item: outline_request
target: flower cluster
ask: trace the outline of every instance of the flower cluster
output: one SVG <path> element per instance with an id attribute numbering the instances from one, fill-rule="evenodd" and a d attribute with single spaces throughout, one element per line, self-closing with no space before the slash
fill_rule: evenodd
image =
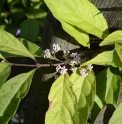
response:
<path id="1" fill-rule="evenodd" d="M 86 72 L 87 70 L 83 68 L 83 69 L 80 70 L 80 74 L 84 77 L 85 77 L 89 74 Z"/>
<path id="2" fill-rule="evenodd" d="M 67 70 L 65 66 L 61 67 L 59 64 L 56 68 L 56 72 L 59 72 L 61 74 L 66 74 L 66 73 L 68 69 Z"/>
<path id="3" fill-rule="evenodd" d="M 83 68 L 80 70 L 80 74 L 84 77 L 86 77 L 88 75 L 87 70 L 91 71 L 93 67 L 92 64 L 87 65 L 87 68 L 85 68 L 87 69 Z"/>
<path id="4" fill-rule="evenodd" d="M 50 58 L 51 56 L 50 50 L 48 49 L 47 48 L 44 52 L 44 58 Z"/>
<path id="5" fill-rule="evenodd" d="M 93 68 L 92 64 L 89 64 L 87 67 L 87 69 L 91 71 Z"/>
<path id="6" fill-rule="evenodd" d="M 55 54 L 57 52 L 60 51 L 60 46 L 57 44 L 53 44 L 53 50 Z"/>
<path id="7" fill-rule="evenodd" d="M 77 52 L 75 53 L 71 53 L 71 55 L 69 51 L 63 51 L 64 57 L 66 60 L 70 59 L 70 63 L 69 63 L 71 67 L 69 70 L 71 70 L 73 72 L 77 70 L 77 67 L 79 67 L 81 62 L 81 54 L 77 54 Z M 53 44 L 53 48 L 52 52 L 48 49 L 47 48 L 44 52 L 44 58 L 51 58 L 51 54 L 52 56 L 52 58 L 56 60 L 58 60 L 55 55 L 55 53 L 61 50 L 60 46 L 57 44 Z M 84 77 L 86 77 L 88 74 L 88 69 L 90 72 L 93 68 L 92 64 L 89 64 L 87 67 L 83 68 L 80 69 L 80 75 Z M 68 69 L 67 70 L 66 66 L 62 66 L 58 65 L 56 68 L 56 72 L 60 73 L 61 74 L 66 74 L 66 73 Z M 58 76 L 54 77 L 57 78 L 57 77 Z"/>
<path id="8" fill-rule="evenodd" d="M 52 54 L 56 53 L 56 52 L 60 51 L 60 46 L 57 44 L 53 44 L 53 49 Z M 48 49 L 47 48 L 44 52 L 44 58 L 50 58 L 51 56 L 51 51 Z"/>
<path id="9" fill-rule="evenodd" d="M 72 58 L 70 64 L 72 65 L 80 63 L 81 60 L 79 54 L 76 53 L 78 52 L 74 53 L 73 53 L 69 56 Z"/>

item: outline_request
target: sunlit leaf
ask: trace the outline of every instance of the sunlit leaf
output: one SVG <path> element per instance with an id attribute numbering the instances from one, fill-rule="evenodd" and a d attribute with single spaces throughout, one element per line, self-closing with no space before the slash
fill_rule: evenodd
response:
<path id="1" fill-rule="evenodd" d="M 0 89 L 0 123 L 3 124 L 7 124 L 11 117 L 14 115 L 17 108 L 21 99 L 26 95 L 29 89 L 32 79 L 33 75 L 35 71 L 36 70 L 33 70 L 27 73 L 24 73 L 12 78 L 5 83 Z"/>
<path id="2" fill-rule="evenodd" d="M 62 19 L 64 21 L 80 29 L 85 31 L 86 32 L 94 35 L 100 38 L 105 38 L 108 34 L 108 27 L 106 21 L 103 16 L 101 12 L 88 0 L 59 0 L 61 1 L 53 0 L 44 0 L 47 5 L 53 14 L 61 23 L 60 18 Z M 59 15 L 59 18 L 55 16 L 55 13 Z"/>
<path id="3" fill-rule="evenodd" d="M 43 57 L 43 50 L 37 45 L 24 39 L 20 38 L 18 40 L 22 43 L 31 54 L 35 57 Z"/>
<path id="4" fill-rule="evenodd" d="M 0 29 L 0 38 L 1 36 L 0 41 L 0 51 L 6 52 L 11 54 L 23 56 L 29 57 L 35 60 L 35 59 L 32 54 L 28 51 L 22 43 L 17 40 L 19 39 L 17 39 L 12 35 L 9 33 L 5 31 Z"/>
<path id="5" fill-rule="evenodd" d="M 108 35 L 100 44 L 100 46 L 103 46 L 117 43 L 122 43 L 122 30 L 118 30 Z"/>
<path id="6" fill-rule="evenodd" d="M 77 41 L 82 45 L 86 47 L 90 48 L 90 44 L 89 37 L 88 33 L 84 32 L 83 30 L 79 29 L 74 26 L 72 26 L 69 24 L 63 21 L 62 22 L 62 26 L 65 31 L 69 34 L 77 40 L 75 41 Z"/>
<path id="7" fill-rule="evenodd" d="M 2 86 L 8 77 L 11 71 L 11 69 L 10 65 L 4 62 L 3 64 L 1 61 L 0 66 L 0 88 Z"/>
<path id="8" fill-rule="evenodd" d="M 110 51 L 104 52 L 103 52 L 99 54 L 94 58 L 82 64 L 82 66 L 88 65 L 89 64 L 104 65 L 110 65 L 114 67 L 122 67 L 122 63 L 115 50 Z"/>
<path id="9" fill-rule="evenodd" d="M 115 111 L 110 119 L 108 124 L 122 124 L 122 104 L 121 102 Z"/>
<path id="10" fill-rule="evenodd" d="M 91 109 L 93 107 L 95 94 L 96 91 L 95 76 L 93 72 L 88 72 L 88 74 L 85 78 L 78 74 L 78 72 L 74 72 L 71 76 L 71 80 L 73 84 L 73 91 L 77 99 L 78 114 L 79 120 L 79 124 L 86 124 L 87 122 L 88 116 Z"/>
<path id="11" fill-rule="evenodd" d="M 122 44 L 120 44 L 116 43 L 115 46 L 116 51 L 122 63 Z"/>
<path id="12" fill-rule="evenodd" d="M 89 37 L 88 33 L 87 33 L 84 31 L 72 25 L 71 25 L 68 23 L 62 20 L 63 19 L 59 17 L 61 16 L 57 16 L 59 15 L 55 12 L 55 17 L 60 19 L 60 21 L 64 30 L 73 37 L 81 44 L 86 47 L 90 47 L 89 41 Z"/>
<path id="13" fill-rule="evenodd" d="M 121 78 L 120 73 L 118 68 L 111 67 L 107 67 L 107 68 L 100 72 L 96 77 L 96 97 L 94 106 L 92 110 L 91 117 L 91 123 L 94 123 L 94 121 L 101 110 L 103 106 L 107 105 L 105 104 L 110 104 L 117 105 L 121 87 Z"/>
<path id="14" fill-rule="evenodd" d="M 76 100 L 72 90 L 71 83 L 70 79 L 69 78 L 68 74 L 64 74 L 66 75 L 61 75 L 53 84 L 50 91 L 49 98 L 49 107 L 47 113 L 46 111 L 46 115 L 45 124 L 62 124 L 60 123 L 65 124 L 75 124 L 76 120 L 75 118 L 76 114 Z"/>
<path id="15" fill-rule="evenodd" d="M 105 100 L 105 103 L 109 104 L 113 104 L 116 105 L 118 101 L 118 97 L 120 92 L 121 84 L 121 78 L 120 73 L 118 68 L 110 67 L 109 67 L 105 69 L 98 74 L 96 78 L 97 84 L 97 88 L 96 93 L 100 99 L 104 102 Z"/>

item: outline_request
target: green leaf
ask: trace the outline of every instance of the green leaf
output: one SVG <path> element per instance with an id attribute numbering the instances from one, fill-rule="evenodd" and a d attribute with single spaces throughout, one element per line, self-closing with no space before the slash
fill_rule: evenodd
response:
<path id="1" fill-rule="evenodd" d="M 70 78 L 71 78 L 71 80 L 73 84 L 73 91 L 77 99 L 78 112 L 79 120 L 79 124 L 86 124 L 87 122 L 88 116 L 91 109 L 93 107 L 95 94 L 96 91 L 95 76 L 93 72 L 88 72 L 88 74 L 85 78 L 78 74 L 78 71 L 77 71 L 73 73 Z"/>
<path id="2" fill-rule="evenodd" d="M 42 9 L 38 8 L 40 9 L 36 9 L 31 7 L 31 8 L 28 9 L 28 13 L 26 13 L 26 16 L 31 19 L 35 19 L 38 18 L 44 20 L 46 16 L 47 12 Z M 39 1 L 39 3 L 40 3 L 40 2 Z"/>
<path id="3" fill-rule="evenodd" d="M 5 63 L 0 63 L 0 88 L 2 86 L 8 77 L 11 71 L 11 66 L 9 64 Z"/>
<path id="4" fill-rule="evenodd" d="M 115 47 L 116 51 L 122 63 L 122 44 L 117 44 L 116 42 Z"/>
<path id="5" fill-rule="evenodd" d="M 100 11 L 88 0 L 59 0 L 61 1 L 53 0 L 44 0 L 47 5 L 55 17 L 55 13 L 59 15 L 59 18 L 57 18 L 60 22 L 60 18 L 61 18 L 64 21 L 70 24 L 71 25 L 75 26 L 80 29 L 86 32 L 94 35 L 100 38 L 105 38 L 108 34 L 108 27 L 105 19 Z"/>
<path id="6" fill-rule="evenodd" d="M 114 112 L 112 116 L 109 121 L 109 124 L 122 124 L 122 103 L 120 103 L 116 110 Z"/>
<path id="7" fill-rule="evenodd" d="M 102 109 L 104 106 L 100 98 L 96 95 L 95 96 L 94 103 L 93 107 L 91 111 L 91 117 L 90 124 L 94 124 L 94 122 L 99 113 Z M 96 88 L 97 90 L 97 85 Z"/>
<path id="8" fill-rule="evenodd" d="M 73 37 L 74 37 L 76 41 L 79 41 L 77 42 L 84 46 L 90 48 L 89 36 L 88 33 L 87 33 L 84 31 L 74 26 L 72 26 L 69 24 L 63 21 L 62 24 L 63 29 L 69 34 Z"/>
<path id="9" fill-rule="evenodd" d="M 76 124 L 75 113 L 76 115 L 76 100 L 72 90 L 71 83 L 70 78 L 69 80 L 69 75 L 67 74 L 63 75 L 62 75 L 58 78 L 57 79 L 53 84 L 51 88 L 50 93 L 48 99 L 49 97 L 49 107 L 47 113 L 46 111 L 46 115 L 45 124 L 62 124 L 60 123 L 65 124 Z"/>
<path id="10" fill-rule="evenodd" d="M 39 25 L 38 21 L 30 19 L 28 19 L 24 21 L 20 26 L 21 31 L 20 36 L 21 37 L 32 42 L 35 42 L 37 38 L 39 31 Z"/>
<path id="11" fill-rule="evenodd" d="M 89 47 L 90 49 L 89 37 L 88 33 L 87 33 L 84 31 L 72 25 L 71 25 L 68 23 L 64 21 L 59 17 L 61 16 L 57 16 L 59 15 L 55 12 L 55 17 L 60 19 L 60 21 L 64 30 L 73 37 L 74 37 L 76 41 L 77 41 L 81 44 L 86 47 Z"/>
<path id="12" fill-rule="evenodd" d="M 91 123 L 93 124 L 97 116 L 102 109 L 102 107 L 106 105 L 106 104 L 110 104 L 117 105 L 118 101 L 119 93 L 120 95 L 121 85 L 121 78 L 120 73 L 118 68 L 110 67 L 108 67 L 106 68 L 99 73 L 96 77 L 96 94 L 95 103 L 91 113 Z"/>
<path id="13" fill-rule="evenodd" d="M 0 59 L 5 60 L 5 59 L 1 53 L 0 54 Z"/>
<path id="14" fill-rule="evenodd" d="M 12 78 L 5 83 L 0 89 L 0 123 L 3 124 L 7 124 L 11 117 L 14 115 L 17 108 L 21 99 L 26 95 L 29 89 L 32 79 L 33 75 L 35 71 L 36 70 L 34 70 L 30 71 L 31 72 L 21 74 L 13 78 Z"/>
<path id="15" fill-rule="evenodd" d="M 19 19 L 22 19 L 24 17 L 25 11 L 23 8 L 18 6 L 19 7 L 15 7 L 13 8 L 12 6 L 11 11 L 14 16 L 15 17 Z"/>
<path id="16" fill-rule="evenodd" d="M 31 0 L 32 4 L 31 5 L 32 8 L 39 9 L 40 7 L 43 3 L 43 1 L 41 0 L 42 1 L 38 0 Z"/>
<path id="17" fill-rule="evenodd" d="M 28 41 L 22 38 L 18 38 L 18 39 L 26 48 L 34 57 L 43 57 L 43 51 L 39 46 L 34 43 Z M 13 57 L 20 57 L 20 55 L 16 55 L 4 52 L 0 51 L 0 58 L 3 59 Z M 5 57 L 2 57 L 3 56 Z"/>
<path id="18" fill-rule="evenodd" d="M 100 46 L 103 46 L 117 43 L 122 43 L 122 30 L 118 30 L 108 35 L 100 44 Z"/>
<path id="19" fill-rule="evenodd" d="M 0 54 L 5 58 L 17 57 L 21 57 L 22 56 L 18 55 L 8 53 L 1 51 L 0 50 Z"/>
<path id="20" fill-rule="evenodd" d="M 22 43 L 31 54 L 35 57 L 43 57 L 43 50 L 37 45 L 24 39 L 20 38 L 18 40 Z"/>
<path id="21" fill-rule="evenodd" d="M 5 31 L 0 29 L 0 38 L 1 36 L 0 41 L 0 51 L 6 52 L 11 54 L 18 55 L 22 56 L 29 57 L 35 60 L 35 59 L 31 53 L 26 49 L 22 43 L 17 40 L 14 36 L 9 33 Z"/>
<path id="22" fill-rule="evenodd" d="M 122 67 L 122 63 L 115 50 L 110 51 L 104 52 L 103 52 L 99 54 L 94 58 L 82 64 L 81 66 L 89 65 L 89 64 L 104 65 L 110 65 L 114 67 Z"/>
<path id="23" fill-rule="evenodd" d="M 105 69 L 98 74 L 96 78 L 97 84 L 97 88 L 96 93 L 101 100 L 107 104 L 112 104 L 116 105 L 118 101 L 118 97 L 120 92 L 121 86 L 121 78 L 120 73 L 118 68 L 110 67 L 109 67 Z"/>

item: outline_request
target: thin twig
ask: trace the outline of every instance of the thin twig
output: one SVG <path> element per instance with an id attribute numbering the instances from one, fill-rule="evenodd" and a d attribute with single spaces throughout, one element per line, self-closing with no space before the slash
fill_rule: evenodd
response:
<path id="1" fill-rule="evenodd" d="M 48 64 L 39 64 L 41 63 L 35 64 L 23 64 L 13 63 L 6 61 L 8 63 L 12 66 L 17 66 L 30 67 L 34 67 L 38 68 L 43 67 L 48 67 L 52 66 L 65 65 L 67 64 L 71 61 L 69 60 L 67 61 L 65 61 L 60 63 L 50 64 L 52 63 Z"/>
<path id="2" fill-rule="evenodd" d="M 27 8 L 26 5 L 25 1 L 23 0 L 22 1 L 23 5 L 26 9 Z"/>

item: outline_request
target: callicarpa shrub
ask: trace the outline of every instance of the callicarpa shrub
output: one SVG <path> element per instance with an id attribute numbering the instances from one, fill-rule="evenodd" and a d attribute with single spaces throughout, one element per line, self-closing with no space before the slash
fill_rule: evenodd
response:
<path id="1" fill-rule="evenodd" d="M 122 30 L 120 29 L 113 32 L 109 34 L 109 28 L 107 22 L 102 13 L 98 9 L 91 1 L 87 0 L 44 0 L 47 6 L 50 10 L 55 18 L 60 22 L 64 30 L 75 39 L 78 43 L 84 47 L 91 49 L 91 41 L 89 37 L 91 35 L 96 38 L 100 39 L 99 44 L 99 48 L 91 52 L 91 56 L 88 61 L 87 58 L 84 62 L 84 54 L 82 51 L 78 52 L 71 52 L 72 50 L 67 51 L 62 48 L 56 43 L 52 45 L 52 50 L 48 49 L 44 50 L 37 45 L 35 43 L 38 35 L 39 25 L 41 25 L 38 20 L 27 19 L 18 29 L 16 33 L 16 37 L 4 30 L 0 28 L 0 59 L 2 60 L 0 63 L 0 124 L 7 124 L 11 118 L 15 113 L 21 100 L 25 97 L 29 89 L 34 75 L 36 71 L 45 67 L 49 68 L 54 67 L 55 69 L 55 81 L 53 82 L 49 92 L 48 98 L 49 102 L 49 107 L 45 115 L 45 124 L 87 124 L 90 119 L 90 124 L 94 123 L 101 110 L 106 106 L 113 105 L 115 108 L 108 121 L 108 124 L 121 124 L 122 120 L 121 115 L 122 117 L 122 105 L 121 100 L 118 104 L 118 99 L 120 95 L 121 89 L 122 63 Z M 8 78 L 11 72 L 11 67 L 13 66 L 28 67 L 33 68 L 28 72 L 19 74 L 11 78 Z M 30 58 L 33 62 L 33 64 L 15 63 L 7 58 L 18 57 Z M 32 14 L 26 13 L 26 16 L 34 18 L 36 13 Z M 47 61 L 44 63 L 39 62 L 37 58 L 42 58 Z M 34 31 L 26 26 L 28 23 L 33 27 Z M 32 4 L 29 6 L 38 7 L 36 4 Z M 25 38 L 15 38 L 19 36 L 24 36 Z M 100 71 L 98 68 L 95 71 L 95 67 L 101 67 Z M 25 40 L 28 35 L 29 37 L 29 41 Z M 33 31 L 32 36 L 30 35 L 30 31 Z M 8 24 L 9 20 L 5 19 Z M 41 16 L 37 14 L 36 17 Z M 24 6 L 26 8 L 25 3 Z"/>

